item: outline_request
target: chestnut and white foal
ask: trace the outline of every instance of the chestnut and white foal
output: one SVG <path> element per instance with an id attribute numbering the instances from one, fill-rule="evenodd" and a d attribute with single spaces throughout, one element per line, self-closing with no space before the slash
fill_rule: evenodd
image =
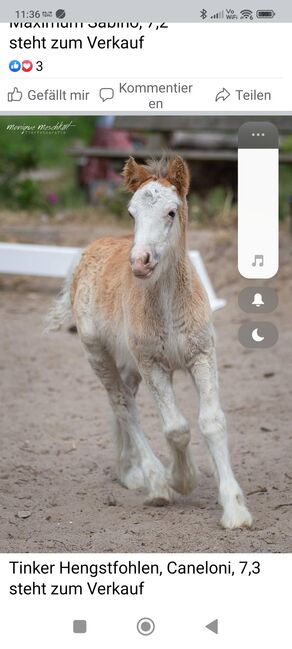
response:
<path id="1" fill-rule="evenodd" d="M 125 164 L 123 175 L 127 189 L 134 193 L 129 205 L 129 212 L 134 222 L 134 237 L 128 236 L 100 239 L 91 244 L 84 252 L 71 280 L 51 313 L 51 329 L 58 328 L 73 311 L 79 335 L 86 351 L 90 365 L 105 387 L 115 416 L 118 453 L 118 475 L 122 484 L 129 489 L 143 488 L 147 494 L 147 503 L 161 506 L 170 502 L 174 491 L 185 494 L 195 487 L 195 469 L 190 451 L 190 429 L 188 423 L 177 407 L 172 385 L 173 370 L 181 369 L 189 372 L 199 393 L 199 424 L 214 463 L 223 513 L 221 524 L 225 529 L 251 525 L 252 519 L 230 465 L 224 416 L 219 401 L 214 337 L 208 300 L 203 287 L 189 259 L 186 246 L 187 208 L 186 198 L 189 186 L 189 171 L 183 159 L 177 156 L 168 161 L 151 162 L 146 166 L 138 165 L 132 157 Z M 145 381 L 158 407 L 171 454 L 171 464 L 167 470 L 154 454 L 142 430 L 137 411 L 135 397 L 141 377 Z"/>

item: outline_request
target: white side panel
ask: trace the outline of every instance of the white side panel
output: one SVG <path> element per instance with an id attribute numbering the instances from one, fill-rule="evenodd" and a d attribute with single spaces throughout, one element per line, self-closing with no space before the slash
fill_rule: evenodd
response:
<path id="1" fill-rule="evenodd" d="M 279 218 L 279 149 L 238 149 L 238 184 L 239 189 L 238 200 L 238 268 L 241 275 L 249 279 L 264 279 L 273 277 L 278 272 L 279 262 L 279 228 L 278 224 Z"/>

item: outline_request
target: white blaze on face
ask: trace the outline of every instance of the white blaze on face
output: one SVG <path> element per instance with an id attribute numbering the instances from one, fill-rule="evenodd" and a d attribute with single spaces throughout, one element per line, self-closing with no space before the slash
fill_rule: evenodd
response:
<path id="1" fill-rule="evenodd" d="M 133 271 L 135 266 L 147 267 L 152 270 L 168 247 L 173 247 L 176 242 L 179 229 L 179 222 L 178 209 L 181 201 L 174 186 L 163 186 L 159 181 L 151 181 L 143 187 L 135 192 L 129 204 L 129 211 L 135 222 L 134 241 L 131 253 L 131 260 Z M 141 272 L 141 276 L 146 276 L 145 272 Z"/>

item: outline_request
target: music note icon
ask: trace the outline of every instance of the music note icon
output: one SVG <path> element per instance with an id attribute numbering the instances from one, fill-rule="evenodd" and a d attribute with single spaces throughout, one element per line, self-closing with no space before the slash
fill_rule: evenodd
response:
<path id="1" fill-rule="evenodd" d="M 258 265 L 259 267 L 263 267 L 264 263 L 264 255 L 257 254 L 255 255 L 254 256 L 254 261 L 252 262 L 252 266 L 255 267 Z"/>

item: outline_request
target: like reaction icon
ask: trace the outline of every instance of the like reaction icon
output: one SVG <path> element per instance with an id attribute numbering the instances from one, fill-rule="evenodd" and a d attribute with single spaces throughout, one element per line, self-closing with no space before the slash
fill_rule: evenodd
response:
<path id="1" fill-rule="evenodd" d="M 12 92 L 8 92 L 8 94 L 7 99 L 8 97 L 8 102 L 19 101 L 21 101 L 23 94 L 17 87 L 14 87 L 14 88 Z"/>
<path id="2" fill-rule="evenodd" d="M 21 64 L 20 61 L 16 60 L 12 60 L 11 62 L 10 60 L 9 67 L 10 71 L 14 72 L 18 72 L 21 68 Z"/>
<path id="3" fill-rule="evenodd" d="M 9 67 L 10 71 L 15 72 L 19 72 L 20 70 L 24 72 L 30 72 L 33 68 L 33 63 L 29 60 L 25 60 L 21 62 L 17 60 L 11 60 L 9 64 Z"/>

